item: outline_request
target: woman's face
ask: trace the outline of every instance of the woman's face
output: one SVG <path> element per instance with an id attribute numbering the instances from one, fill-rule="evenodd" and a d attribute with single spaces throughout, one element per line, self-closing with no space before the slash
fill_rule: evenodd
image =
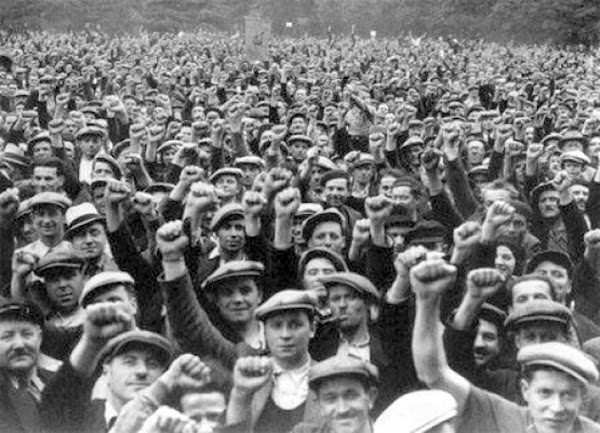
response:
<path id="1" fill-rule="evenodd" d="M 511 249 L 503 245 L 499 245 L 496 250 L 495 267 L 498 271 L 500 271 L 505 278 L 506 279 L 513 275 L 516 265 L 516 259 Z"/>

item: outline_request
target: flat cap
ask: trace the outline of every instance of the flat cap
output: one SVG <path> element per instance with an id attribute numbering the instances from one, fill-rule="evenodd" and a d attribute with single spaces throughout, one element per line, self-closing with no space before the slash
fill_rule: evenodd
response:
<path id="1" fill-rule="evenodd" d="M 348 271 L 348 267 L 343 257 L 335 252 L 328 248 L 322 247 L 315 247 L 307 250 L 301 255 L 298 264 L 298 275 L 303 276 L 306 265 L 312 260 L 316 258 L 322 258 L 330 261 L 338 272 L 344 272 Z"/>
<path id="2" fill-rule="evenodd" d="M 573 150 L 565 152 L 561 155 L 561 163 L 568 162 L 566 161 L 578 163 L 584 165 L 590 165 L 591 161 L 589 157 L 584 153 L 580 150 Z"/>
<path id="3" fill-rule="evenodd" d="M 212 289 L 218 284 L 230 279 L 244 277 L 258 278 L 262 276 L 264 272 L 264 265 L 259 262 L 243 260 L 233 260 L 225 263 L 220 266 L 211 274 L 206 278 L 202 284 L 202 289 Z"/>
<path id="4" fill-rule="evenodd" d="M 424 141 L 420 138 L 415 136 L 411 137 L 409 137 L 401 146 L 401 150 L 403 150 L 407 149 L 411 147 L 418 146 L 424 147 L 425 145 Z"/>
<path id="5" fill-rule="evenodd" d="M 458 412 L 458 406 L 456 400 L 450 393 L 440 390 L 420 390 L 403 395 L 386 408 L 383 413 L 379 416 L 374 425 L 374 433 L 424 433 L 437 426 L 457 416 Z"/>
<path id="6" fill-rule="evenodd" d="M 321 383 L 326 380 L 337 377 L 357 377 L 366 381 L 372 385 L 376 385 L 379 380 L 379 373 L 377 367 L 369 362 L 353 356 L 343 355 L 336 355 L 314 365 L 309 369 L 308 378 L 310 388 L 314 390 L 318 388 Z"/>
<path id="7" fill-rule="evenodd" d="M 122 176 L 122 171 L 117 160 L 111 156 L 102 152 L 97 154 L 94 158 L 94 160 L 108 164 L 111 168 L 115 176 L 115 179 L 120 180 Z"/>
<path id="8" fill-rule="evenodd" d="M 305 218 L 315 214 L 323 211 L 323 205 L 316 203 L 301 203 L 294 217 L 301 218 Z"/>
<path id="9" fill-rule="evenodd" d="M 302 310 L 307 311 L 310 315 L 314 314 L 317 302 L 316 295 L 311 292 L 299 290 L 288 289 L 279 292 L 273 295 L 255 310 L 255 316 L 260 320 L 264 320 L 271 315 L 286 311 L 295 310 Z"/>
<path id="10" fill-rule="evenodd" d="M 547 146 L 549 143 L 550 142 L 555 140 L 557 143 L 561 141 L 563 138 L 563 136 L 561 134 L 557 133 L 551 133 L 544 137 L 541 142 L 545 146 Z"/>
<path id="11" fill-rule="evenodd" d="M 131 147 L 131 141 L 130 139 L 126 139 L 117 143 L 113 148 L 111 153 L 114 158 L 119 158 L 119 157 L 123 152 Z"/>
<path id="12" fill-rule="evenodd" d="M 43 205 L 54 205 L 59 207 L 65 210 L 71 206 L 72 204 L 71 200 L 67 197 L 61 194 L 54 192 L 41 192 L 31 197 L 30 206 L 31 209 Z"/>
<path id="13" fill-rule="evenodd" d="M 570 323 L 572 315 L 570 310 L 563 305 L 557 302 L 549 300 L 543 300 L 532 300 L 520 305 L 516 305 L 505 321 L 505 326 L 507 330 L 512 330 L 522 325 L 534 322 L 548 322 L 557 323 L 566 327 Z"/>
<path id="14" fill-rule="evenodd" d="M 313 145 L 314 144 L 312 139 L 305 135 L 301 135 L 297 134 L 296 135 L 292 135 L 288 137 L 287 141 L 288 145 L 292 143 L 293 142 L 298 141 L 306 143 L 309 147 Z"/>
<path id="15" fill-rule="evenodd" d="M 75 269 L 80 269 L 84 262 L 83 258 L 71 251 L 53 251 L 40 258 L 34 270 L 37 275 L 43 278 L 46 271 L 58 268 L 62 269 L 66 268 Z"/>
<path id="16" fill-rule="evenodd" d="M 507 318 L 507 313 L 503 310 L 493 305 L 488 303 L 484 303 L 479 314 L 479 318 L 491 323 L 495 325 L 498 329 L 502 329 Z"/>
<path id="17" fill-rule="evenodd" d="M 51 143 L 51 141 L 50 134 L 46 131 L 42 131 L 34 136 L 29 140 L 27 145 L 28 149 L 32 149 L 33 146 L 38 143 L 41 142 L 45 141 Z"/>
<path id="18" fill-rule="evenodd" d="M 255 166 L 261 168 L 261 169 L 265 167 L 265 163 L 263 159 L 257 156 L 253 155 L 249 155 L 249 156 L 240 157 L 235 159 L 234 166 L 238 167 L 246 165 L 250 165 Z"/>
<path id="19" fill-rule="evenodd" d="M 211 221 L 210 225 L 210 229 L 214 231 L 218 230 L 223 223 L 228 219 L 232 217 L 244 218 L 244 209 L 242 205 L 238 203 L 229 203 L 219 208 L 214 214 Z"/>
<path id="20" fill-rule="evenodd" d="M 88 225 L 99 222 L 103 222 L 104 218 L 99 214 L 95 206 L 87 201 L 78 205 L 68 208 L 66 214 L 66 222 L 67 226 L 66 235 L 70 236 L 78 230 Z"/>
<path id="21" fill-rule="evenodd" d="M 375 159 L 372 155 L 367 153 L 363 152 L 359 153 L 358 157 L 353 163 L 353 167 L 359 167 L 367 165 L 375 165 Z"/>
<path id="22" fill-rule="evenodd" d="M 336 179 L 344 179 L 349 180 L 350 176 L 348 172 L 343 170 L 337 169 L 333 170 L 330 170 L 323 174 L 320 180 L 320 182 L 321 186 L 325 186 L 329 181 Z"/>
<path id="23" fill-rule="evenodd" d="M 183 142 L 179 140 L 168 140 L 160 145 L 157 149 L 157 153 L 161 153 L 169 149 L 178 149 L 183 146 Z"/>
<path id="24" fill-rule="evenodd" d="M 98 357 L 103 362 L 109 361 L 132 345 L 146 347 L 157 350 L 161 353 L 163 365 L 167 367 L 174 355 L 174 350 L 170 342 L 164 337 L 156 333 L 139 329 L 135 329 L 118 335 L 110 340 L 103 349 Z"/>
<path id="25" fill-rule="evenodd" d="M 316 227 L 320 224 L 326 222 L 337 222 L 342 226 L 342 230 L 346 230 L 346 222 L 344 217 L 336 208 L 330 208 L 315 214 L 307 218 L 304 222 L 302 228 L 302 236 L 305 241 L 308 241 L 311 237 Z"/>
<path id="26" fill-rule="evenodd" d="M 546 182 L 540 184 L 534 188 L 531 192 L 531 203 L 536 206 L 542 193 L 548 191 L 556 191 L 556 189 L 553 183 L 551 182 Z"/>
<path id="27" fill-rule="evenodd" d="M 4 319 L 14 319 L 27 321 L 43 327 L 45 322 L 44 316 L 42 312 L 38 307 L 31 303 L 5 299 L 0 301 L 0 321 Z"/>
<path id="28" fill-rule="evenodd" d="M 413 244 L 433 242 L 446 240 L 448 233 L 447 228 L 437 221 L 431 221 L 425 220 L 416 224 L 405 236 L 405 242 L 408 244 Z"/>
<path id="29" fill-rule="evenodd" d="M 123 284 L 134 285 L 135 283 L 134 279 L 129 273 L 118 271 L 105 271 L 95 275 L 87 281 L 81 293 L 79 302 L 81 306 L 85 308 L 96 294 L 106 287 L 118 284 Z"/>
<path id="30" fill-rule="evenodd" d="M 227 175 L 231 175 L 236 177 L 239 179 L 243 177 L 243 172 L 238 168 L 226 167 L 228 168 L 222 168 L 216 171 L 210 176 L 209 180 L 211 183 L 215 183 L 220 177 Z"/>
<path id="31" fill-rule="evenodd" d="M 558 251 L 547 250 L 534 255 L 527 264 L 526 269 L 526 273 L 534 273 L 537 267 L 542 263 L 547 261 L 558 265 L 565 268 L 570 276 L 573 269 L 573 265 L 568 255 Z"/>
<path id="32" fill-rule="evenodd" d="M 351 272 L 338 272 L 333 274 L 322 276 L 320 280 L 326 288 L 338 284 L 351 288 L 360 294 L 372 297 L 376 299 L 380 299 L 380 294 L 372 282 L 367 278 L 357 273 Z"/>
<path id="33" fill-rule="evenodd" d="M 598 369 L 592 360 L 580 350 L 566 344 L 558 342 L 548 342 L 546 343 L 528 345 L 520 349 L 517 355 L 517 361 L 526 366 L 542 365 L 551 367 L 563 372 L 585 384 L 590 384 L 598 382 Z"/>
<path id="34" fill-rule="evenodd" d="M 409 128 L 418 127 L 423 127 L 424 125 L 423 121 L 422 121 L 418 119 L 411 119 L 408 124 Z"/>
<path id="35" fill-rule="evenodd" d="M 329 159 L 325 157 L 321 156 L 319 156 L 314 163 L 314 165 L 322 168 L 326 170 L 334 170 L 337 168 L 336 164 Z"/>
<path id="36" fill-rule="evenodd" d="M 569 142 L 577 142 L 581 144 L 583 148 L 587 148 L 589 144 L 588 139 L 578 130 L 573 129 L 567 131 L 562 134 L 562 138 L 559 142 L 558 145 L 561 150 L 563 149 L 565 145 Z"/>
<path id="37" fill-rule="evenodd" d="M 104 129 L 97 126 L 88 126 L 81 128 L 77 133 L 75 138 L 80 139 L 85 136 L 98 136 L 103 138 L 107 135 L 106 134 Z M 83 108 L 81 112 L 84 112 Z M 93 111 L 96 112 L 96 110 Z"/>
<path id="38" fill-rule="evenodd" d="M 174 189 L 175 185 L 171 183 L 165 182 L 155 182 L 150 185 L 143 190 L 143 192 L 145 192 L 149 194 L 154 194 L 152 193 L 160 192 L 169 193 Z"/>

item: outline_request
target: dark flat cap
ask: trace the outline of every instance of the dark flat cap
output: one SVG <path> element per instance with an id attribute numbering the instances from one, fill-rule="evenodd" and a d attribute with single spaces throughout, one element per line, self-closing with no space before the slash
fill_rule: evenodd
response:
<path id="1" fill-rule="evenodd" d="M 325 286 L 327 288 L 333 285 L 339 284 L 351 288 L 360 294 L 369 296 L 379 300 L 380 294 L 372 282 L 367 278 L 357 273 L 351 272 L 339 272 L 321 277 L 320 280 Z"/>
<path id="2" fill-rule="evenodd" d="M 379 380 L 379 373 L 377 367 L 369 362 L 353 356 L 343 355 L 336 355 L 314 365 L 309 369 L 309 374 L 308 379 L 310 388 L 314 390 L 324 381 L 330 379 L 338 377 L 358 377 L 373 385 L 377 384 Z"/>
<path id="3" fill-rule="evenodd" d="M 228 219 L 232 217 L 240 218 L 244 218 L 244 209 L 242 205 L 238 203 L 230 203 L 219 208 L 214 214 L 211 221 L 210 225 L 210 229 L 214 231 L 218 230 L 223 223 Z"/>
<path id="4" fill-rule="evenodd" d="M 169 364 L 174 354 L 174 350 L 170 342 L 164 337 L 159 334 L 153 332 L 136 329 L 118 335 L 110 340 L 101 352 L 99 356 L 100 362 L 105 362 L 124 352 L 128 347 L 133 345 L 146 347 L 158 350 L 163 356 L 162 362 L 165 367 Z"/>
<path id="5" fill-rule="evenodd" d="M 268 316 L 282 312 L 294 310 L 301 310 L 306 311 L 310 314 L 314 314 L 317 302 L 316 295 L 311 292 L 299 290 L 288 289 L 279 292 L 273 295 L 256 309 L 255 312 L 256 317 L 260 320 L 265 320 Z"/>
<path id="6" fill-rule="evenodd" d="M 533 300 L 522 304 L 516 305 L 505 321 L 505 326 L 509 331 L 520 326 L 534 322 L 547 322 L 556 323 L 567 327 L 571 321 L 572 315 L 571 311 L 563 305 L 557 302 L 549 300 Z"/>
<path id="7" fill-rule="evenodd" d="M 244 277 L 257 278 L 263 275 L 265 269 L 263 264 L 259 262 L 243 260 L 235 260 L 224 263 L 220 266 L 211 274 L 210 274 L 202 284 L 202 288 L 208 290 L 213 289 L 218 284 L 230 279 Z"/>

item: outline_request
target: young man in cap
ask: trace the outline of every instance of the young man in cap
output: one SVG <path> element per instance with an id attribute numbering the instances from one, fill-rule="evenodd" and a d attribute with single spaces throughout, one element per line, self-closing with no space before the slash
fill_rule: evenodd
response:
<path id="1" fill-rule="evenodd" d="M 236 202 L 241 198 L 243 173 L 239 168 L 221 168 L 213 173 L 209 179 L 210 182 L 216 187 L 217 193 L 223 205 Z"/>
<path id="2" fill-rule="evenodd" d="M 337 209 L 348 223 L 348 227 L 354 227 L 355 222 L 363 217 L 362 213 L 354 209 L 347 205 L 348 199 L 350 196 L 350 178 L 347 172 L 342 170 L 333 170 L 324 174 L 321 179 L 321 185 L 323 189 L 322 196 L 323 206 L 326 208 L 333 208 Z"/>
<path id="3" fill-rule="evenodd" d="M 441 298 L 456 278 L 456 268 L 439 259 L 429 259 L 413 267 L 410 272 L 411 283 L 416 296 L 416 315 L 413 336 L 413 356 L 419 377 L 428 387 L 449 392 L 456 399 L 459 413 L 457 431 L 484 431 L 489 432 L 512 431 L 526 431 L 531 424 L 538 431 L 574 432 L 579 431 L 600 431 L 600 426 L 580 415 L 588 385 L 597 381 L 598 372 L 594 364 L 580 351 L 562 343 L 547 343 L 530 345 L 520 350 L 518 358 L 524 369 L 524 377 L 521 383 L 521 390 L 528 408 L 522 408 L 500 397 L 477 388 L 448 365 L 442 339 L 443 326 L 440 320 Z M 484 271 L 472 276 L 472 283 L 483 291 L 497 286 L 498 278 L 492 272 Z"/>
<path id="4" fill-rule="evenodd" d="M 52 377 L 51 373 L 38 367 L 44 322 L 43 314 L 34 305 L 13 301 L 2 301 L 0 305 L 0 430 L 8 432 L 23 433 L 38 433 L 42 431 L 39 410 L 40 396 L 48 380 Z"/>
<path id="5" fill-rule="evenodd" d="M 90 184 L 92 180 L 92 170 L 95 160 L 95 158 L 102 149 L 106 136 L 105 131 L 101 128 L 94 126 L 81 128 L 77 134 L 77 145 L 81 151 L 81 159 L 78 165 L 78 177 L 80 182 Z"/>
<path id="6" fill-rule="evenodd" d="M 55 157 L 51 157 L 35 161 L 32 166 L 32 177 L 33 184 L 37 193 L 47 192 L 62 193 L 65 181 L 65 171 L 64 166 L 61 160 Z"/>

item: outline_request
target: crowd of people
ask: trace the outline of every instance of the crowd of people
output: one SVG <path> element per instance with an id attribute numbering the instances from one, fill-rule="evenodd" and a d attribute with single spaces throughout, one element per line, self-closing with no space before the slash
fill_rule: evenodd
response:
<path id="1" fill-rule="evenodd" d="M 0 431 L 14 433 L 247 433 L 530 432 L 549 433 L 600 432 L 600 161 L 600 55 L 550 47 L 427 38 L 361 39 L 354 36 L 271 40 L 264 60 L 245 59 L 242 39 L 214 33 L 108 35 L 91 29 L 63 34 L 45 32 L 0 33 L 4 55 L 0 57 Z"/>

